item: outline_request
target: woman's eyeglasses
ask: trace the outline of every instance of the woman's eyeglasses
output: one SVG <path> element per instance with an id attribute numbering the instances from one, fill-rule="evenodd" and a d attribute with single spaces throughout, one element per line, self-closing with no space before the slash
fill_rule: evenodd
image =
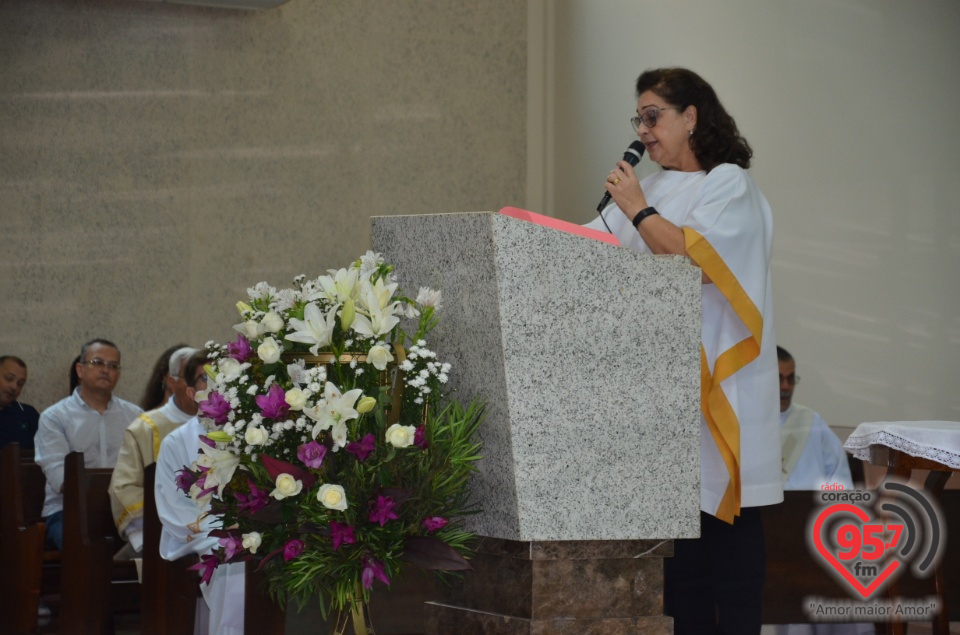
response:
<path id="1" fill-rule="evenodd" d="M 641 123 L 648 128 L 653 128 L 657 124 L 659 117 L 659 113 L 664 110 L 671 110 L 683 111 L 678 107 L 658 107 L 654 106 L 646 109 L 638 116 L 631 117 L 630 121 L 636 133 L 638 131 Z"/>

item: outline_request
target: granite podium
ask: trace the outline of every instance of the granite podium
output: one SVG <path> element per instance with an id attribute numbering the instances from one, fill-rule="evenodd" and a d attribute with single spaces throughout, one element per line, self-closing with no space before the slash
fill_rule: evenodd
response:
<path id="1" fill-rule="evenodd" d="M 373 218 L 373 247 L 398 268 L 402 288 L 413 294 L 420 285 L 442 290 L 442 320 L 431 336 L 431 347 L 452 364 L 451 389 L 462 403 L 479 396 L 486 404 L 486 418 L 480 429 L 485 448 L 470 490 L 482 513 L 472 518 L 470 528 L 482 537 L 471 573 L 449 588 L 440 584 L 438 601 L 426 604 L 427 633 L 671 633 L 673 621 L 662 615 L 662 558 L 672 555 L 672 539 L 699 536 L 700 342 L 700 269 L 678 256 L 651 256 L 498 214 L 485 212 Z"/>

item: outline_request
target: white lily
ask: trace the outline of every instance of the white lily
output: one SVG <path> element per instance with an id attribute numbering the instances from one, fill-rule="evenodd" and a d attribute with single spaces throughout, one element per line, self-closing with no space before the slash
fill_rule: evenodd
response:
<path id="1" fill-rule="evenodd" d="M 327 298 L 333 302 L 339 304 L 350 298 L 355 298 L 357 289 L 356 289 L 359 276 L 359 270 L 351 267 L 350 269 L 341 269 L 336 271 L 330 270 L 333 276 L 321 276 L 316 279 L 321 286 Z"/>
<path id="2" fill-rule="evenodd" d="M 386 308 L 391 302 L 392 297 L 398 286 L 397 282 L 387 283 L 381 278 L 372 284 L 368 282 L 362 284 L 362 288 L 360 297 L 365 307 L 369 309 L 375 298 L 376 303 L 381 310 Z"/>
<path id="3" fill-rule="evenodd" d="M 341 447 L 345 447 L 348 441 L 347 438 L 347 427 L 345 421 L 336 421 L 331 428 L 331 437 L 334 443 L 332 450 L 337 452 Z"/>
<path id="4" fill-rule="evenodd" d="M 368 315 L 364 315 L 358 312 L 353 323 L 353 330 L 368 337 L 375 337 L 379 338 L 389 333 L 399 322 L 400 318 L 393 314 L 393 310 L 399 303 L 395 302 L 386 307 L 380 307 L 378 300 L 372 291 L 368 291 L 364 301 Z"/>
<path id="5" fill-rule="evenodd" d="M 200 446 L 201 453 L 198 457 L 196 462 L 197 466 L 208 468 L 205 477 L 205 488 L 216 486 L 218 491 L 218 496 L 222 495 L 223 489 L 231 480 L 236 469 L 240 463 L 240 457 L 229 451 L 216 449 L 202 442 Z"/>
<path id="6" fill-rule="evenodd" d="M 344 394 L 331 382 L 326 382 L 323 399 L 318 401 L 313 407 L 303 410 L 307 415 L 316 422 L 311 433 L 314 440 L 323 431 L 329 429 L 339 422 L 345 425 L 342 431 L 338 426 L 334 431 L 334 436 L 342 438 L 345 442 L 346 432 L 345 423 L 350 420 L 355 419 L 360 415 L 354 407 L 362 393 L 362 389 L 353 389 Z"/>
<path id="7" fill-rule="evenodd" d="M 316 304 L 312 302 L 306 305 L 304 313 L 304 319 L 290 318 L 289 322 L 290 326 L 294 331 L 286 334 L 285 339 L 296 342 L 311 344 L 310 353 L 316 355 L 321 347 L 328 346 L 331 342 L 336 319 L 336 312 L 332 309 L 325 317 Z"/>

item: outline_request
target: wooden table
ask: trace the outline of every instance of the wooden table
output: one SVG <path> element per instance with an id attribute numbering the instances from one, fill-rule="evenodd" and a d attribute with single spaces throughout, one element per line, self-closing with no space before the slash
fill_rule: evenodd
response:
<path id="1" fill-rule="evenodd" d="M 945 485 L 952 474 L 960 471 L 960 423 L 938 421 L 934 422 L 889 422 L 861 424 L 848 440 L 845 447 L 858 457 L 868 461 L 873 465 L 887 468 L 887 475 L 910 481 L 914 470 L 930 470 L 923 487 L 942 507 Z M 934 635 L 949 635 L 949 617 L 948 596 L 942 563 L 947 560 L 946 554 L 935 565 L 932 580 L 932 589 L 937 599 L 939 610 L 932 621 Z M 884 625 L 886 635 L 905 635 L 904 621 L 897 615 Z M 900 588 L 899 582 L 895 581 L 888 586 L 886 596 L 892 600 L 899 594 Z M 958 552 L 957 544 L 951 546 L 948 541 L 947 548 L 952 556 Z"/>

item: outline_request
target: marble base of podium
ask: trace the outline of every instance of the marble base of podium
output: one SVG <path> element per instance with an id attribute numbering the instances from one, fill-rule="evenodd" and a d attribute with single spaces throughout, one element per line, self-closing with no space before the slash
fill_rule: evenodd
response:
<path id="1" fill-rule="evenodd" d="M 672 540 L 573 541 L 529 542 L 482 538 L 472 565 L 474 570 L 449 585 L 437 583 L 436 601 L 426 603 L 425 623 L 427 635 L 477 635 L 495 632 L 499 635 L 667 635 L 673 632 L 673 619 L 663 615 L 663 558 L 673 556 Z"/>

